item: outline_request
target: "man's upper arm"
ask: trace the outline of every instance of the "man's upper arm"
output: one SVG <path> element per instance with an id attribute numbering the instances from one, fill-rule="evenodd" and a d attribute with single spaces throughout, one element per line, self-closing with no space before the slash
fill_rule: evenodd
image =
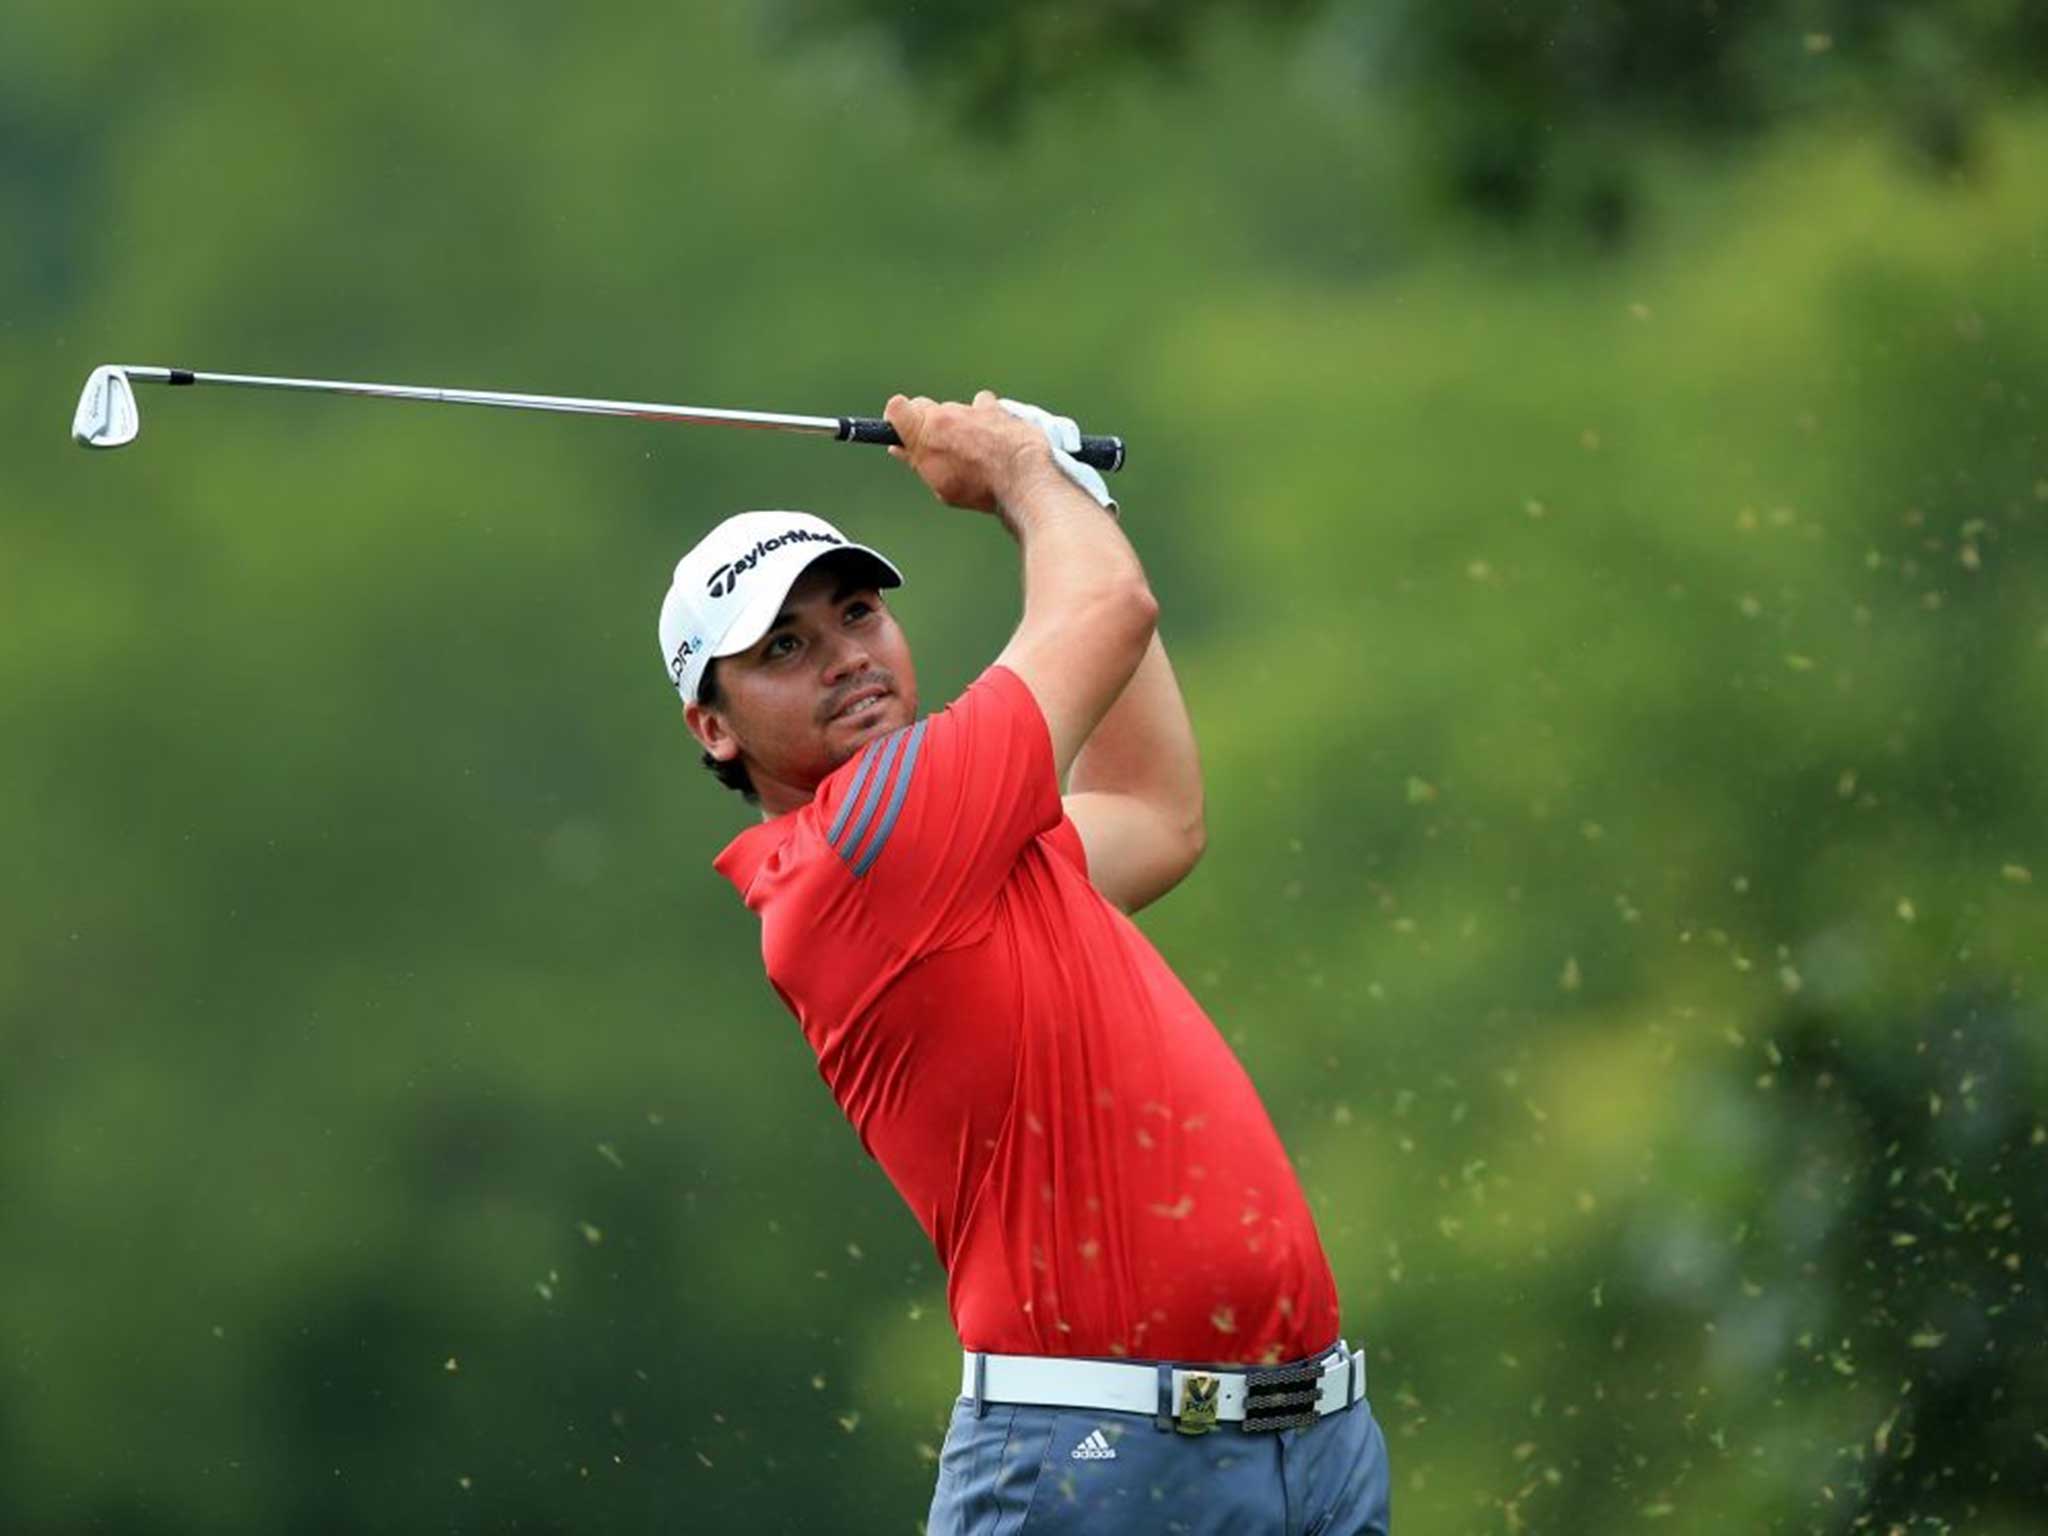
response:
<path id="1" fill-rule="evenodd" d="M 1084 792 L 1065 796 L 1064 808 L 1080 835 L 1091 883 L 1109 901 L 1127 913 L 1136 912 L 1173 889 L 1193 867 L 1201 852 L 1199 844 L 1154 807 L 1132 796 L 1105 792 Z"/>

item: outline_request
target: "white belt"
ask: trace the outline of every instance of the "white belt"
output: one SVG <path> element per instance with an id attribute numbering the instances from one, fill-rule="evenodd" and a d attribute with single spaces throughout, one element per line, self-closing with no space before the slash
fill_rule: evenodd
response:
<path id="1" fill-rule="evenodd" d="M 1247 1397 L 1260 1398 L 1270 1389 L 1276 1376 L 1294 1376 L 1294 1404 L 1307 1418 L 1307 1387 L 1314 1385 L 1313 1413 L 1318 1417 L 1341 1411 L 1366 1397 L 1365 1359 L 1340 1340 L 1327 1357 L 1303 1367 L 1247 1367 L 1207 1369 L 1132 1362 L 965 1353 L 961 1395 L 985 1403 L 1019 1404 L 1126 1412 L 1202 1423 L 1245 1421 Z M 1272 1414 L 1273 1408 L 1260 1406 L 1253 1421 Z"/>

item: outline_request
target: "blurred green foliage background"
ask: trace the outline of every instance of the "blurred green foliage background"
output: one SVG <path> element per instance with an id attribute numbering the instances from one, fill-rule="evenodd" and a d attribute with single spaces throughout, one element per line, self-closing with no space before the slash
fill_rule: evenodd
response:
<path id="1" fill-rule="evenodd" d="M 0 19 L 0 527 L 0 817 L 0 1528 L 11 1530 L 916 1530 L 958 1365 L 933 1254 L 844 1126 L 755 962 L 755 924 L 706 866 L 744 816 L 698 767 L 658 660 L 653 617 L 672 562 L 712 520 L 750 505 L 810 507 L 895 553 L 930 709 L 999 650 L 1015 611 L 1014 558 L 992 523 L 942 509 L 883 455 L 798 439 L 332 400 L 142 390 L 142 441 L 88 458 L 62 432 L 87 369 L 105 360 L 846 413 L 990 384 L 1130 438 L 1122 495 L 1201 734 L 1211 791 L 1208 859 L 1144 924 L 1247 1061 L 1300 1165 L 1388 1428 L 1403 1532 L 2040 1531 L 2048 1504 L 2048 1072 L 2042 1044 L 2048 876 L 2048 310 L 2048 25 L 2030 4 L 1012 5 L 811 0 L 718 7 L 13 4 Z"/>

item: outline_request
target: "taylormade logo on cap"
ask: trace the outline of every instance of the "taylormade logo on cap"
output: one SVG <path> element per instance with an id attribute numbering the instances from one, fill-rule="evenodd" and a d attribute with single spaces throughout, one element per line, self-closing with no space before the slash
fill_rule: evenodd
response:
<path id="1" fill-rule="evenodd" d="M 750 511 L 728 518 L 708 534 L 678 562 L 660 612 L 658 641 L 670 681 L 685 702 L 696 702 L 704 669 L 713 658 L 740 653 L 760 640 L 771 627 L 791 586 L 815 560 L 841 551 L 859 554 L 873 563 L 873 584 L 887 589 L 902 585 L 900 572 L 875 550 L 849 541 L 836 527 L 810 514 L 793 511 Z"/>
<path id="2" fill-rule="evenodd" d="M 714 598 L 725 596 L 736 586 L 740 578 L 755 566 L 764 554 L 772 553 L 792 542 L 811 541 L 843 546 L 846 542 L 835 532 L 792 528 L 777 536 L 757 543 L 753 549 L 736 561 L 718 567 L 707 584 L 707 596 Z"/>

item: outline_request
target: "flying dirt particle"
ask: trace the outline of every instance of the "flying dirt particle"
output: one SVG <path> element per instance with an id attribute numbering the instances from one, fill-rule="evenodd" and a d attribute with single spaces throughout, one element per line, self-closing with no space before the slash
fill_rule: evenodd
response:
<path id="1" fill-rule="evenodd" d="M 2006 863 L 2001 868 L 2001 876 L 2009 883 L 2022 885 L 2031 884 L 2033 880 L 2032 872 L 2028 867 L 2014 863 Z"/>
<path id="2" fill-rule="evenodd" d="M 602 1229 L 587 1221 L 579 1221 L 577 1225 L 579 1231 L 587 1245 L 594 1247 L 602 1244 L 604 1235 Z"/>
<path id="3" fill-rule="evenodd" d="M 625 1164 L 613 1145 L 609 1143 L 601 1142 L 596 1145 L 597 1154 L 622 1172 L 625 1168 Z"/>
<path id="4" fill-rule="evenodd" d="M 459 1372 L 459 1365 L 456 1357 L 450 1356 L 445 1360 L 443 1368 L 445 1372 L 452 1374 Z"/>
<path id="5" fill-rule="evenodd" d="M 1916 921 L 1917 914 L 1915 906 L 1911 899 L 1907 897 L 1899 897 L 1895 909 L 1895 913 L 1900 920 L 1909 923 Z"/>
<path id="6" fill-rule="evenodd" d="M 1582 972 L 1575 956 L 1569 956 L 1559 977 L 1559 987 L 1566 992 L 1576 992 L 1582 986 Z"/>

